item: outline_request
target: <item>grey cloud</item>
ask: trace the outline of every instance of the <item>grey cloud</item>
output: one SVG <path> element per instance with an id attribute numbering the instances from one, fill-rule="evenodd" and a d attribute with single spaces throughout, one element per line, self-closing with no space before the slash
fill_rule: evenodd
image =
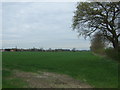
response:
<path id="1" fill-rule="evenodd" d="M 54 47 L 58 48 L 57 47 L 63 48 L 66 47 L 70 48 L 77 47 L 75 48 L 88 49 L 89 47 L 89 43 L 88 39 L 86 42 L 83 38 L 77 38 L 77 33 L 72 31 L 70 27 L 72 22 L 73 11 L 75 10 L 75 3 L 3 3 L 3 47 L 16 46 L 16 45 L 20 47 L 26 48 L 33 47 L 33 46 L 40 47 L 40 46 L 48 48 L 50 47 L 54 48 Z"/>

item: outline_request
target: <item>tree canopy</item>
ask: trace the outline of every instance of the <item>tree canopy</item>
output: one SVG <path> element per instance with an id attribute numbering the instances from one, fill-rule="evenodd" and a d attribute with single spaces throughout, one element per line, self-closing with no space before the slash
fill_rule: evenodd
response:
<path id="1" fill-rule="evenodd" d="M 95 32 L 98 32 L 99 31 L 106 39 L 112 43 L 114 48 L 117 50 L 118 50 L 119 44 L 119 39 L 118 39 L 120 36 L 120 28 L 118 24 L 118 21 L 120 17 L 120 2 L 79 2 L 77 5 L 76 10 L 74 14 L 72 28 L 73 26 L 73 29 L 78 31 L 79 35 L 82 35 L 86 37 L 89 36 L 93 36 Z"/>

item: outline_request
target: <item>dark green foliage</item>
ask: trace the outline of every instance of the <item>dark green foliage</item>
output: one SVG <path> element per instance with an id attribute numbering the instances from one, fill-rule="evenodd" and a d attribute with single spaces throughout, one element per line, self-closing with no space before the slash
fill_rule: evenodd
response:
<path id="1" fill-rule="evenodd" d="M 118 83 L 118 63 L 110 59 L 97 56 L 94 55 L 90 52 L 3 52 L 2 57 L 3 55 L 3 68 L 8 68 L 12 70 L 15 69 L 26 71 L 35 72 L 40 70 L 41 71 L 46 71 L 53 72 L 57 73 L 70 75 L 72 77 L 81 81 L 84 81 L 90 84 L 91 86 L 96 87 L 100 87 L 104 88 L 106 87 L 110 88 L 117 87 Z M 6 85 L 5 83 L 4 88 Z M 4 77 L 3 81 L 5 79 Z"/>

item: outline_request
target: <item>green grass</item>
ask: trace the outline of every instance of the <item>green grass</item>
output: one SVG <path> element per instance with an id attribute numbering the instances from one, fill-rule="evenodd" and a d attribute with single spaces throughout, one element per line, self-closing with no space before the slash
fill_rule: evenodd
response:
<path id="1" fill-rule="evenodd" d="M 20 88 L 26 85 L 27 85 L 24 81 L 18 78 L 12 77 L 13 75 L 11 71 L 7 70 L 2 70 L 2 79 L 3 77 L 2 82 L 3 83 L 2 86 L 4 88 Z"/>
<path id="2" fill-rule="evenodd" d="M 2 89 L 2 52 L 0 52 L 0 89 Z"/>
<path id="3" fill-rule="evenodd" d="M 3 84 L 2 85 L 3 88 L 21 88 L 25 86 L 26 84 L 27 86 L 26 82 L 25 82 L 22 80 L 18 78 L 14 78 L 10 79 L 7 79 L 2 81 Z"/>
<path id="4" fill-rule="evenodd" d="M 15 69 L 26 71 L 36 72 L 36 71 L 40 70 L 52 72 L 64 74 L 66 74 L 75 78 L 76 79 L 80 80 L 85 81 L 91 85 L 91 86 L 99 88 L 117 88 L 118 84 L 118 63 L 115 61 L 105 58 L 98 56 L 93 55 L 91 52 L 3 52 L 2 56 L 3 56 L 2 60 L 3 68 L 7 68 L 12 70 Z M 4 83 L 3 84 L 4 86 Z"/>

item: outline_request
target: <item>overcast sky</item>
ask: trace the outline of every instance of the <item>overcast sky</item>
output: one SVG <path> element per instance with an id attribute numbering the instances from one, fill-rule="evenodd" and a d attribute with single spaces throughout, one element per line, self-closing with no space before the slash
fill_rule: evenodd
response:
<path id="1" fill-rule="evenodd" d="M 39 48 L 43 47 L 44 48 L 70 48 L 85 49 L 89 49 L 90 43 L 89 45 L 89 40 L 85 40 L 82 36 L 78 38 L 78 33 L 74 31 L 73 32 L 71 26 L 72 22 L 72 18 L 74 14 L 73 12 L 75 11 L 76 3 L 74 2 L 63 2 L 65 3 L 59 2 L 54 2 L 56 3 L 50 2 L 35 2 L 37 3 L 30 2 L 24 3 L 26 2 L 16 2 L 18 3 L 12 2 L 6 2 L 2 3 L 2 26 L 3 30 L 2 34 L 3 38 L 2 37 L 3 48 L 11 48 L 16 46 L 19 48 L 30 48 L 34 47 Z"/>

